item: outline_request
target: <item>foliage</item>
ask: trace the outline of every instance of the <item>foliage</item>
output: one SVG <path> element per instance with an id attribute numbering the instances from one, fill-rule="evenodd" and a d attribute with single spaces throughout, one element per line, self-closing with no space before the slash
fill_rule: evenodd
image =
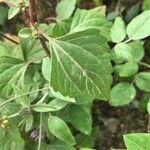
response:
<path id="1" fill-rule="evenodd" d="M 116 17 L 114 23 L 109 21 L 96 9 L 87 10 L 76 8 L 76 1 L 61 0 L 56 7 L 56 12 L 57 16 L 54 23 L 47 24 L 36 23 L 30 18 L 34 16 L 27 15 L 29 22 L 29 26 L 21 29 L 18 34 L 19 39 L 16 45 L 5 41 L 1 42 L 0 50 L 0 148 L 7 150 L 11 149 L 26 150 L 32 149 L 43 150 L 51 149 L 58 150 L 74 150 L 75 146 L 83 150 L 89 150 L 93 147 L 97 130 L 96 128 L 92 128 L 92 120 L 91 109 L 94 99 L 102 100 L 113 106 L 120 106 L 129 104 L 135 97 L 138 91 L 146 94 L 150 92 L 150 73 L 147 69 L 141 70 L 141 65 L 150 69 L 150 65 L 141 61 L 144 56 L 144 46 L 145 38 L 150 37 L 150 10 L 146 10 L 137 16 L 126 25 L 125 21 L 120 17 Z M 130 150 L 137 149 L 143 149 L 148 150 L 150 141 L 150 134 L 139 133 L 135 134 L 128 134 L 124 135 L 125 146 Z M 12 0 L 7 3 L 10 8 L 0 7 L 0 11 L 5 10 L 4 16 L 0 16 L 1 20 L 0 24 L 4 24 L 7 13 L 9 21 L 21 13 L 25 14 L 29 6 L 29 11 L 32 11 L 29 4 L 26 0 L 20 2 Z M 147 110 L 150 114 L 150 102 L 147 101 Z M 113 46 L 112 51 L 107 43 L 111 43 Z"/>

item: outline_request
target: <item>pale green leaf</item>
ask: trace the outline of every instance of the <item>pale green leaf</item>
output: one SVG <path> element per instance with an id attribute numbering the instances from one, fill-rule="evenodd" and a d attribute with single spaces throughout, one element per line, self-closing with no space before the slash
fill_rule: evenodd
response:
<path id="1" fill-rule="evenodd" d="M 19 7 L 11 7 L 8 12 L 8 19 L 10 20 L 11 19 L 19 13 L 20 9 Z"/>
<path id="2" fill-rule="evenodd" d="M 25 127 L 25 131 L 28 132 L 32 129 L 33 122 L 34 120 L 33 119 L 33 115 L 29 115 L 26 117 L 25 124 L 26 122 Z"/>
<path id="3" fill-rule="evenodd" d="M 18 34 L 19 37 L 23 38 L 27 38 L 31 36 L 32 36 L 32 30 L 30 28 L 26 27 L 22 29 L 21 29 Z"/>
<path id="4" fill-rule="evenodd" d="M 48 120 L 48 123 L 49 131 L 55 136 L 59 139 L 69 144 L 73 145 L 75 144 L 75 140 L 70 130 L 65 122 L 59 118 L 58 117 L 50 116 Z"/>
<path id="5" fill-rule="evenodd" d="M 71 17 L 72 14 L 75 8 L 76 0 L 70 0 L 72 1 L 68 0 L 61 0 L 60 4 L 59 2 L 56 8 L 57 17 L 60 19 L 64 20 L 65 19 L 69 19 L 67 18 Z"/>
<path id="6" fill-rule="evenodd" d="M 150 27 L 149 29 L 150 21 L 150 10 L 146 10 L 148 11 L 145 11 L 136 17 L 128 24 L 127 29 L 127 33 L 130 39 L 135 40 L 137 40 L 145 38 L 149 36 L 150 36 Z"/>
<path id="7" fill-rule="evenodd" d="M 91 116 L 82 106 L 74 105 L 73 104 L 68 108 L 68 112 L 69 118 L 71 122 L 76 128 L 82 132 L 87 135 L 90 135 L 91 134 L 92 126 L 92 121 Z"/>
<path id="8" fill-rule="evenodd" d="M 127 150 L 149 150 L 150 146 L 150 134 L 146 133 L 137 133 L 133 134 L 128 134 L 124 135 L 124 141 L 127 148 Z"/>
<path id="9" fill-rule="evenodd" d="M 114 86 L 111 90 L 110 94 L 110 98 L 109 103 L 113 106 L 118 106 L 125 105 L 131 102 L 135 96 L 136 95 L 136 91 L 135 89 L 130 83 L 126 82 L 122 82 Z"/>
<path id="10" fill-rule="evenodd" d="M 126 36 L 126 33 L 125 24 L 121 17 L 117 17 L 115 20 L 115 21 L 112 27 L 111 26 L 111 30 L 110 34 L 112 42 L 117 43 L 118 43 L 124 40 Z"/>
<path id="11" fill-rule="evenodd" d="M 75 97 L 81 95 L 88 95 L 93 97 L 99 99 L 107 100 L 109 96 L 109 91 L 112 80 L 111 76 L 112 70 L 110 59 L 110 55 L 108 51 L 108 47 L 106 43 L 107 41 L 99 34 L 98 30 L 91 29 L 84 31 L 80 32 L 66 35 L 57 39 L 50 41 L 50 46 L 52 58 L 52 64 L 51 77 L 50 84 L 56 92 L 59 91 L 62 95 L 71 97 Z"/>
<path id="12" fill-rule="evenodd" d="M 150 73 L 148 72 L 142 72 L 138 74 L 135 76 L 135 82 L 139 89 L 143 91 L 150 92 Z"/>

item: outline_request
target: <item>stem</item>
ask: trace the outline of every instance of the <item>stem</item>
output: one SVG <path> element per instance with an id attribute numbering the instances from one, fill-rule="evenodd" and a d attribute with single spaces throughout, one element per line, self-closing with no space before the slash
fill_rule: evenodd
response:
<path id="1" fill-rule="evenodd" d="M 49 92 L 46 92 L 44 95 L 37 104 L 39 104 L 43 103 L 47 96 L 48 96 Z"/>
<path id="2" fill-rule="evenodd" d="M 7 36 L 0 32 L 0 35 L 13 43 L 17 45 L 20 43 L 16 41 Z"/>
<path id="3" fill-rule="evenodd" d="M 42 113 L 40 113 L 40 122 L 39 129 L 39 133 L 38 146 L 37 150 L 40 150 L 42 141 Z"/>
<path id="4" fill-rule="evenodd" d="M 49 57 L 50 55 L 50 51 L 47 46 L 45 40 L 43 38 L 39 37 L 39 38 L 44 50 L 45 50 L 46 54 L 48 54 Z"/>
<path id="5" fill-rule="evenodd" d="M 122 43 L 128 43 L 132 40 L 131 39 L 127 39 L 127 40 Z"/>
<path id="6" fill-rule="evenodd" d="M 142 62 L 138 62 L 138 64 L 147 68 L 150 68 L 150 65 L 146 63 Z"/>
<path id="7" fill-rule="evenodd" d="M 37 22 L 36 9 L 36 0 L 29 0 L 29 16 L 32 24 L 35 24 L 36 20 Z"/>
<path id="8" fill-rule="evenodd" d="M 8 119 L 13 118 L 17 116 L 19 116 L 20 112 L 21 111 L 18 112 L 7 117 Z"/>
<path id="9" fill-rule="evenodd" d="M 41 91 L 49 90 L 49 88 L 42 88 L 44 89 L 39 89 L 34 91 L 28 92 L 20 95 L 7 100 L 4 102 L 0 104 L 0 108 L 1 107 L 10 102 L 11 102 L 16 99 L 24 96 L 29 94 L 33 94 Z"/>

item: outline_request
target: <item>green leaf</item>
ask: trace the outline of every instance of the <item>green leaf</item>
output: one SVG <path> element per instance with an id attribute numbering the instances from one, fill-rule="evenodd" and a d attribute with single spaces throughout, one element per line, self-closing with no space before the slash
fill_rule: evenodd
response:
<path id="1" fill-rule="evenodd" d="M 125 24 L 121 17 L 117 17 L 115 20 L 115 21 L 112 27 L 111 26 L 111 30 L 110 34 L 112 42 L 117 43 L 118 43 L 124 40 L 126 36 L 126 33 Z"/>
<path id="2" fill-rule="evenodd" d="M 45 55 L 45 53 L 41 44 L 39 40 L 32 38 L 28 38 L 24 39 L 21 39 L 21 48 L 23 52 L 24 56 L 24 60 L 31 61 L 40 59 L 44 57 Z"/>
<path id="3" fill-rule="evenodd" d="M 10 20 L 11 19 L 19 13 L 20 9 L 19 7 L 11 7 L 8 12 L 8 19 Z"/>
<path id="4" fill-rule="evenodd" d="M 34 120 L 33 119 L 33 115 L 28 115 L 26 118 L 25 124 L 26 122 L 25 127 L 25 131 L 28 132 L 32 129 L 33 122 Z"/>
<path id="5" fill-rule="evenodd" d="M 21 97 L 16 99 L 16 102 L 20 104 L 20 105 L 24 107 L 28 107 L 30 104 L 30 100 L 27 96 L 23 96 Z M 15 96 L 16 97 L 25 93 L 25 91 L 24 91 L 15 85 L 12 85 Z"/>
<path id="6" fill-rule="evenodd" d="M 70 0 L 72 1 L 68 0 L 61 0 L 60 4 L 59 2 L 56 8 L 57 17 L 60 19 L 64 20 L 65 19 L 69 19 L 67 18 L 71 17 L 72 14 L 75 8 L 76 0 Z"/>
<path id="7" fill-rule="evenodd" d="M 114 71 L 121 77 L 129 77 L 137 73 L 139 68 L 137 63 L 133 61 L 128 61 L 127 63 L 119 65 L 117 65 L 114 67 Z"/>
<path id="8" fill-rule="evenodd" d="M 149 150 L 150 146 L 150 134 L 146 133 L 138 133 L 134 134 L 128 134 L 124 135 L 124 141 L 127 148 L 127 150 Z"/>
<path id="9" fill-rule="evenodd" d="M 77 11 L 76 11 L 72 21 L 70 32 L 74 33 L 75 32 L 84 31 L 88 29 L 96 29 L 100 30 L 102 35 L 106 36 L 108 39 L 108 35 L 105 34 L 107 30 L 109 34 L 109 32 L 111 24 L 107 19 L 96 10 L 83 10 L 77 9 Z"/>
<path id="10" fill-rule="evenodd" d="M 88 95 L 98 99 L 107 100 L 109 96 L 109 91 L 112 80 L 111 76 L 112 70 L 110 59 L 110 55 L 108 51 L 108 47 L 104 38 L 99 34 L 98 30 L 88 30 L 72 34 L 68 34 L 64 36 L 51 41 L 50 42 L 50 46 L 52 58 L 52 63 L 51 78 L 50 83 L 56 93 L 58 90 L 62 95 L 71 97 L 75 97 L 81 95 Z"/>
<path id="11" fill-rule="evenodd" d="M 32 109 L 37 112 L 44 112 L 57 111 L 62 109 L 69 103 L 59 99 L 55 99 L 53 100 L 48 104 L 36 104 L 32 106 Z"/>
<path id="12" fill-rule="evenodd" d="M 77 105 L 73 105 L 72 103 L 68 109 L 68 114 L 71 122 L 76 128 L 82 132 L 87 135 L 90 135 L 91 134 L 92 126 L 92 122 L 91 115 L 82 107 Z"/>
<path id="13" fill-rule="evenodd" d="M 0 149 L 3 150 L 24 150 L 24 142 L 20 135 L 19 130 L 15 127 L 12 127 L 8 128 L 8 129 L 6 133 L 5 132 L 5 137 L 1 138 L 0 139 Z"/>
<path id="14" fill-rule="evenodd" d="M 142 72 L 138 74 L 135 76 L 135 82 L 139 89 L 143 91 L 150 92 L 150 73 L 148 72 Z"/>
<path id="15" fill-rule="evenodd" d="M 136 42 L 131 42 L 130 45 L 131 48 L 129 52 L 132 56 L 132 57 L 134 60 L 134 61 L 138 62 L 139 61 L 143 58 L 144 54 L 144 48 L 141 42 L 142 41 L 134 41 Z"/>
<path id="16" fill-rule="evenodd" d="M 143 3 L 142 9 L 145 11 L 146 10 L 150 10 L 150 1 L 148 0 L 144 0 Z"/>
<path id="17" fill-rule="evenodd" d="M 5 96 L 9 96 L 11 94 L 12 90 L 12 86 L 13 84 L 22 86 L 24 82 L 24 75 L 26 71 L 28 64 L 26 64 L 23 60 L 11 57 L 0 57 L 0 90 L 1 88 L 0 93 L 2 97 L 2 94 L 5 98 Z"/>
<path id="18" fill-rule="evenodd" d="M 125 105 L 131 102 L 135 96 L 136 95 L 136 91 L 135 89 L 130 83 L 126 82 L 122 82 L 114 86 L 111 90 L 110 94 L 110 98 L 109 103 L 113 106 L 118 106 Z"/>
<path id="19" fill-rule="evenodd" d="M 32 30 L 30 28 L 26 27 L 22 29 L 21 29 L 18 34 L 19 37 L 23 38 L 27 38 L 31 36 L 32 36 Z"/>
<path id="20" fill-rule="evenodd" d="M 147 104 L 147 110 L 150 116 L 150 97 L 149 100 Z"/>
<path id="21" fill-rule="evenodd" d="M 44 58 L 42 64 L 42 73 L 44 77 L 47 81 L 50 81 L 51 67 L 51 60 L 48 56 L 47 58 Z"/>
<path id="22" fill-rule="evenodd" d="M 4 25 L 5 22 L 7 18 L 8 14 L 8 7 L 4 6 L 1 5 L 0 8 L 0 25 Z"/>
<path id="23" fill-rule="evenodd" d="M 51 133 L 59 139 L 69 144 L 73 145 L 75 144 L 75 140 L 70 130 L 64 121 L 57 117 L 51 116 L 50 116 L 48 120 L 48 126 Z"/>
<path id="24" fill-rule="evenodd" d="M 128 24 L 127 29 L 127 33 L 130 39 L 135 40 L 137 40 L 145 38 L 149 36 L 150 36 L 150 27 L 149 29 L 150 21 L 150 9 L 149 11 L 145 11 L 136 17 Z"/>
<path id="25" fill-rule="evenodd" d="M 128 44 L 124 43 L 118 43 L 114 48 L 114 50 L 112 52 L 112 59 L 116 62 L 120 62 L 120 63 L 124 62 L 128 60 L 132 60 L 132 55 L 129 53 L 132 51 L 130 46 Z"/>

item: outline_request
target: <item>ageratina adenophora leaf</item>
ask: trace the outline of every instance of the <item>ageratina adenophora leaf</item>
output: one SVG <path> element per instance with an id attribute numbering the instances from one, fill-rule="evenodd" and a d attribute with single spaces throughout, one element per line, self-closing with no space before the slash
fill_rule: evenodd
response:
<path id="1" fill-rule="evenodd" d="M 112 69 L 110 61 L 110 55 L 108 51 L 108 47 L 106 43 L 107 40 L 102 36 L 100 35 L 98 30 L 91 29 L 84 31 L 65 35 L 59 38 L 53 39 L 49 42 L 50 47 L 51 51 L 52 60 L 51 77 L 50 83 L 54 90 L 59 92 L 65 96 L 73 97 L 81 95 L 88 95 L 93 97 L 99 99 L 107 100 L 109 96 L 109 92 L 110 86 L 112 79 L 111 77 Z"/>

